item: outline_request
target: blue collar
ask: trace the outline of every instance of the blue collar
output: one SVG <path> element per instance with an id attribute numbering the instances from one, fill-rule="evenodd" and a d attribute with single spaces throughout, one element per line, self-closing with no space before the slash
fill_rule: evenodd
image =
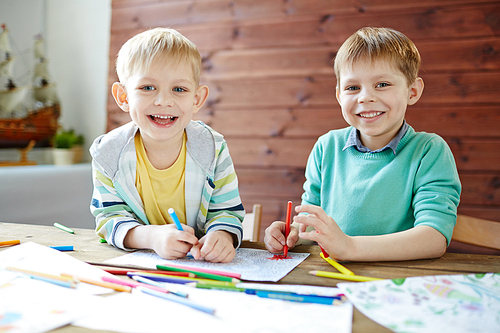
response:
<path id="1" fill-rule="evenodd" d="M 396 155 L 396 150 L 398 145 L 400 141 L 406 133 L 409 126 L 404 119 L 403 124 L 396 136 L 384 147 L 373 151 L 366 147 L 361 143 L 359 132 L 356 128 L 353 127 L 350 133 L 346 143 L 343 149 L 343 151 L 349 147 L 353 146 L 359 151 L 365 153 L 377 153 L 389 149 L 393 151 L 394 155 Z"/>

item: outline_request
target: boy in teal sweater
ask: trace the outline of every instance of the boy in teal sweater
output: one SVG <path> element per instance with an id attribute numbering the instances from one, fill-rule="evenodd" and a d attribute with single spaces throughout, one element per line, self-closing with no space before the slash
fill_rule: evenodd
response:
<path id="1" fill-rule="evenodd" d="M 424 88 L 423 80 L 418 75 L 420 56 L 414 44 L 402 33 L 386 28 L 362 28 L 345 41 L 337 53 L 334 68 L 337 79 L 336 95 L 344 118 L 351 127 L 331 131 L 319 138 L 310 155 L 307 165 L 302 204 L 294 208 L 297 213 L 287 240 L 284 236 L 285 224 L 278 220 L 266 229 L 265 243 L 268 250 L 274 253 L 282 252 L 285 243 L 291 249 L 299 240 L 316 241 L 333 259 L 355 261 L 374 261 L 407 260 L 439 257 L 445 252 L 455 226 L 461 186 L 453 155 L 444 140 L 436 134 L 417 132 L 404 121 L 406 108 L 419 100 Z"/>

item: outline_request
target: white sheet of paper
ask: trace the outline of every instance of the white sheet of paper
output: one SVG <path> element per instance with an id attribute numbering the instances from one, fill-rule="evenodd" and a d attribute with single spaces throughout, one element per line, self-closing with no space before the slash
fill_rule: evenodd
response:
<path id="1" fill-rule="evenodd" d="M 11 333 L 28 333 L 45 332 L 71 323 L 75 320 L 86 315 L 89 309 L 98 305 L 103 298 L 86 294 L 73 289 L 56 286 L 49 283 L 31 279 L 19 278 L 0 286 L 0 332 Z M 0 271 L 1 276 L 6 271 Z"/>
<path id="2" fill-rule="evenodd" d="M 263 250 L 244 248 L 237 249 L 235 258 L 229 263 L 213 263 L 206 261 L 198 261 L 187 257 L 175 260 L 167 260 L 163 259 L 154 252 L 142 250 L 105 261 L 107 263 L 121 265 L 131 265 L 155 269 L 158 264 L 162 265 L 175 264 L 199 268 L 203 268 L 241 274 L 241 279 L 249 281 L 266 281 L 277 282 L 285 276 L 310 255 L 307 253 L 287 253 L 292 259 L 274 260 L 270 260 L 274 256 L 269 251 Z"/>
<path id="3" fill-rule="evenodd" d="M 10 266 L 27 270 L 45 273 L 53 275 L 59 275 L 62 273 L 66 273 L 100 281 L 102 276 L 114 276 L 98 268 L 93 266 L 57 250 L 32 242 L 27 242 L 10 248 L 0 252 L 0 270 Z M 110 289 L 100 287 L 83 283 L 79 283 L 77 289 L 89 294 L 98 294 L 111 293 Z"/>
<path id="4" fill-rule="evenodd" d="M 428 276 L 360 283 L 339 283 L 338 286 L 359 311 L 380 324 L 396 332 L 470 332 L 486 333 L 500 332 L 500 274 L 445 275 Z"/>
<path id="5" fill-rule="evenodd" d="M 350 333 L 352 329 L 352 316 L 353 308 L 351 302 L 346 302 L 340 305 L 326 305 L 299 303 L 263 298 L 238 292 L 200 289 L 192 288 L 182 285 L 175 286 L 189 294 L 189 299 L 202 305 L 217 309 L 213 316 L 176 303 L 164 300 L 138 292 L 131 294 L 122 293 L 106 298 L 102 308 L 94 308 L 92 315 L 77 321 L 75 325 L 81 326 L 93 329 L 110 330 L 124 332 L 145 333 L 166 332 L 172 329 L 186 333 L 213 332 L 240 332 L 244 333 L 259 332 L 288 333 L 301 332 L 325 332 Z M 330 293 L 338 293 L 338 289 L 331 288 Z"/>

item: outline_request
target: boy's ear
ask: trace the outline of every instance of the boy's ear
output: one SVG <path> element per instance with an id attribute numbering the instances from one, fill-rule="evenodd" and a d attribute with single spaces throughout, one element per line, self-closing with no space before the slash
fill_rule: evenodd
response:
<path id="1" fill-rule="evenodd" d="M 339 104 L 340 105 L 341 105 L 339 97 L 340 91 L 339 92 L 339 88 L 340 87 L 336 86 L 336 98 Z"/>
<path id="2" fill-rule="evenodd" d="M 125 88 L 121 83 L 117 82 L 115 82 L 112 86 L 112 94 L 115 100 L 118 105 L 123 111 L 127 112 L 129 111 L 129 107 L 128 103 L 127 94 L 125 90 Z"/>
<path id="3" fill-rule="evenodd" d="M 410 92 L 408 100 L 408 105 L 414 105 L 420 98 L 423 92 L 424 88 L 424 83 L 422 79 L 423 78 L 418 77 L 415 81 L 410 87 Z"/>
<path id="4" fill-rule="evenodd" d="M 199 111 L 206 101 L 208 97 L 209 93 L 209 89 L 207 85 L 202 85 L 197 88 L 197 89 L 193 102 L 193 113 L 195 113 Z"/>

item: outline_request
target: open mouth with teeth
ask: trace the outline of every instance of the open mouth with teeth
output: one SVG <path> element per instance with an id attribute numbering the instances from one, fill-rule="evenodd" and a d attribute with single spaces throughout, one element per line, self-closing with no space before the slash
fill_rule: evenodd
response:
<path id="1" fill-rule="evenodd" d="M 161 125 L 168 125 L 174 123 L 178 118 L 179 117 L 168 115 L 170 116 L 158 115 L 149 115 L 149 118 L 155 123 Z"/>
<path id="2" fill-rule="evenodd" d="M 374 118 L 383 114 L 385 112 L 376 111 L 378 112 L 375 111 L 371 112 L 363 112 L 357 115 L 360 117 L 365 118 L 371 119 L 369 118 Z"/>

